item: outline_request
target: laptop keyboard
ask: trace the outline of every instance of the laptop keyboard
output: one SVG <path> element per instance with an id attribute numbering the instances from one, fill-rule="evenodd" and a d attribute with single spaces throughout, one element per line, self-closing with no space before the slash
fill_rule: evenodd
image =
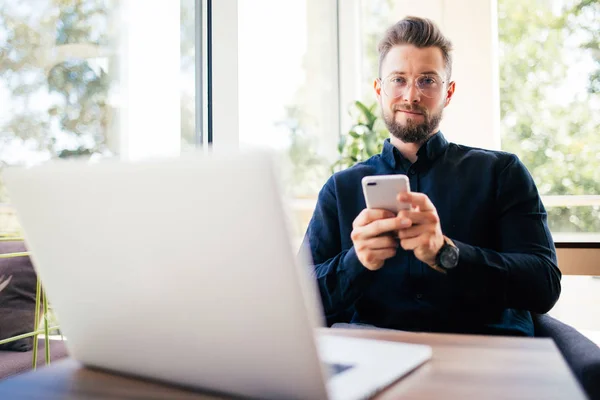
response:
<path id="1" fill-rule="evenodd" d="M 352 368 L 353 368 L 353 365 L 342 364 L 336 363 L 325 363 L 326 366 L 329 371 L 329 376 L 332 377 Z"/>

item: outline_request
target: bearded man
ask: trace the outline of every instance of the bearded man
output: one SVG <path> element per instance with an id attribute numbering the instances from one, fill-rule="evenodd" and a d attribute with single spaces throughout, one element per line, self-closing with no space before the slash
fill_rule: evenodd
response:
<path id="1" fill-rule="evenodd" d="M 544 313 L 550 310 L 559 297 L 561 273 L 558 268 L 555 248 L 547 223 L 547 215 L 532 177 L 517 156 L 508 153 L 468 147 L 448 142 L 439 129 L 443 111 L 451 102 L 456 86 L 452 79 L 452 45 L 435 24 L 427 19 L 407 17 L 388 29 L 379 46 L 379 77 L 374 80 L 374 89 L 390 134 L 380 154 L 332 176 L 319 193 L 318 202 L 305 237 L 305 244 L 312 253 L 314 277 L 317 281 L 328 325 L 344 323 L 417 331 L 533 336 L 531 312 Z M 410 180 L 411 193 L 398 194 L 398 201 L 412 203 L 412 209 L 395 213 L 378 209 L 366 209 L 360 180 L 367 175 L 405 174 Z"/>

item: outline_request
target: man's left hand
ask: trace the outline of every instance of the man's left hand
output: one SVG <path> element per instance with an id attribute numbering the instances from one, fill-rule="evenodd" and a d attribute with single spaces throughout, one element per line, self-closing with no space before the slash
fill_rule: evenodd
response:
<path id="1" fill-rule="evenodd" d="M 427 264 L 437 270 L 435 267 L 436 256 L 444 243 L 444 238 L 436 208 L 426 194 L 412 192 L 410 193 L 402 193 L 398 195 L 398 200 L 404 203 L 409 203 L 413 206 L 411 210 L 402 210 L 397 214 L 401 221 L 401 225 L 405 226 L 399 230 L 398 235 L 401 247 L 406 250 L 412 250 L 416 258 Z"/>

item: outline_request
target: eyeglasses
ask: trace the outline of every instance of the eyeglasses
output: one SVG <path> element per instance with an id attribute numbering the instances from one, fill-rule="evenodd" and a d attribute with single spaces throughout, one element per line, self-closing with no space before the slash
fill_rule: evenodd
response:
<path id="1" fill-rule="evenodd" d="M 405 76 L 393 74 L 383 79 L 384 80 L 379 79 L 380 83 L 385 94 L 391 98 L 397 98 L 403 96 L 410 88 L 414 84 L 420 93 L 425 97 L 432 98 L 439 94 L 441 91 L 445 82 L 441 80 L 440 76 L 429 74 L 418 75 L 414 80 L 409 79 Z"/>

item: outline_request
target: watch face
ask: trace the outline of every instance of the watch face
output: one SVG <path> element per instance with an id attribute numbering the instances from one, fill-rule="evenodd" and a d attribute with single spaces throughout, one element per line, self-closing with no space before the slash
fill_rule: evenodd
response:
<path id="1" fill-rule="evenodd" d="M 456 266 L 458 262 L 458 249 L 454 247 L 450 246 L 449 245 L 441 255 L 440 260 L 443 267 L 447 269 L 453 269 L 451 268 L 457 267 Z"/>

